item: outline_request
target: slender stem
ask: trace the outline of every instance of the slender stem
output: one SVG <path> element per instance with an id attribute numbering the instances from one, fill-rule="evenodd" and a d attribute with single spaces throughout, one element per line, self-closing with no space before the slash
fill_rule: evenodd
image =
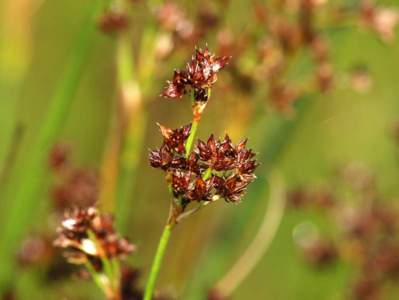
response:
<path id="1" fill-rule="evenodd" d="M 270 200 L 262 221 L 257 233 L 252 241 L 242 255 L 220 281 L 216 285 L 215 289 L 226 298 L 230 296 L 234 291 L 244 280 L 250 274 L 267 251 L 276 234 L 278 228 L 281 222 L 284 212 L 286 198 L 284 184 L 280 176 L 273 173 L 270 180 L 271 191 L 270 192 Z"/>
<path id="2" fill-rule="evenodd" d="M 190 210 L 180 214 L 176 219 L 176 223 L 178 223 L 195 213 L 202 209 L 203 208 L 211 202 L 205 202 L 198 205 L 198 206 Z"/>
<path id="3" fill-rule="evenodd" d="M 155 286 L 156 280 L 158 276 L 161 265 L 170 236 L 172 229 L 173 225 L 169 224 L 167 224 L 164 228 L 163 232 L 158 245 L 154 260 L 152 264 L 151 270 L 150 273 L 146 286 L 143 300 L 151 300 L 153 295 Z"/>
<path id="4" fill-rule="evenodd" d="M 173 204 L 171 207 L 171 211 L 167 225 L 165 225 L 162 235 L 159 242 L 154 260 L 151 269 L 148 281 L 145 289 L 144 300 L 151 300 L 154 290 L 156 281 L 161 265 L 170 236 L 173 226 L 179 218 L 179 216 L 174 216 L 173 209 Z M 185 145 L 186 157 L 188 157 L 191 151 L 198 127 L 199 123 L 199 119 L 197 120 L 194 119 L 190 133 L 190 134 Z"/>
<path id="5" fill-rule="evenodd" d="M 122 145 L 122 150 L 120 158 L 120 166 L 117 190 L 117 205 L 116 209 L 117 225 L 120 231 L 124 232 L 126 229 L 131 207 L 131 196 L 137 177 L 137 168 L 139 163 L 143 148 L 142 146 L 144 139 L 147 126 L 147 113 L 140 105 L 135 112 L 136 116 L 135 117 L 131 116 L 128 129 Z"/>
<path id="6" fill-rule="evenodd" d="M 189 156 L 193 146 L 194 140 L 195 139 L 199 124 L 199 120 L 193 120 L 191 129 L 190 134 L 186 142 L 185 148 L 186 150 L 186 157 L 188 157 Z"/>
<path id="7" fill-rule="evenodd" d="M 130 30 L 124 30 L 118 33 L 116 60 L 118 79 L 118 87 L 120 95 L 120 105 L 116 115 L 117 129 L 110 133 L 115 137 L 110 139 L 109 152 L 105 157 L 104 163 L 103 182 L 108 183 L 103 190 L 100 200 L 103 208 L 110 211 L 115 211 L 117 226 L 120 231 L 125 231 L 128 218 L 130 213 L 131 201 L 130 197 L 136 181 L 137 173 L 137 168 L 143 148 L 142 146 L 147 124 L 147 116 L 143 102 L 143 83 L 139 81 L 141 69 L 136 66 L 134 59 L 134 49 Z M 123 11 L 128 11 L 128 1 L 124 0 L 114 0 L 114 4 L 119 9 Z"/>
<path id="8" fill-rule="evenodd" d="M 106 294 L 107 294 L 107 289 L 104 284 L 104 281 L 100 278 L 101 275 L 97 273 L 95 269 L 89 261 L 88 260 L 85 264 L 85 266 L 87 270 L 90 274 L 93 280 L 100 289 Z"/>
<path id="9" fill-rule="evenodd" d="M 109 134 L 108 141 L 102 165 L 101 178 L 101 188 L 99 200 L 99 204 L 102 210 L 115 212 L 115 207 L 119 207 L 119 189 L 125 190 L 125 185 L 121 183 L 120 177 L 127 172 L 122 172 L 123 163 L 120 157 L 122 152 L 126 151 L 126 144 L 124 140 L 127 134 L 127 127 L 129 127 L 130 119 L 130 112 L 140 105 L 141 99 L 140 90 L 134 77 L 135 71 L 135 63 L 133 59 L 134 55 L 129 28 L 118 32 L 117 36 L 115 57 L 116 59 L 117 79 L 118 101 L 114 108 L 114 120 Z M 123 12 L 127 12 L 127 0 L 112 0 L 112 6 L 116 9 Z M 116 220 L 120 220 L 119 215 Z"/>
<path id="10" fill-rule="evenodd" d="M 157 248 L 156 254 L 152 265 L 148 281 L 145 289 L 144 300 L 151 300 L 154 290 L 156 281 L 161 265 L 170 236 L 173 227 L 179 219 L 179 215 L 175 215 L 174 210 L 174 206 L 172 202 L 170 213 L 167 224 L 166 224 Z M 193 146 L 194 139 L 195 139 L 198 127 L 201 117 L 202 109 L 199 113 L 194 113 L 194 116 L 190 133 L 185 145 L 185 149 L 186 157 L 189 156 Z M 180 216 L 185 215 L 180 212 Z M 191 213 L 196 211 L 195 208 Z M 205 108 L 205 104 L 204 106 L 201 108 Z"/>

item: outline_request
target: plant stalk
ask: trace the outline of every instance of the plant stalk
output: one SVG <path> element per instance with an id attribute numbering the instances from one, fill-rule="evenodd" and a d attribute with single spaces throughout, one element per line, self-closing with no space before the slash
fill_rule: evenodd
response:
<path id="1" fill-rule="evenodd" d="M 164 256 L 167 245 L 172 231 L 173 225 L 168 223 L 165 226 L 158 245 L 153 263 L 150 272 L 148 280 L 146 286 L 143 300 L 151 300 L 154 292 L 155 285 Z"/>

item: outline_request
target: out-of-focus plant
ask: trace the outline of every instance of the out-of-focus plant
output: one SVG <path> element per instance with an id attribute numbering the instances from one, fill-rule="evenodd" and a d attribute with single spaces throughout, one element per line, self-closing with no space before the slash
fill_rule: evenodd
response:
<path id="1" fill-rule="evenodd" d="M 94 1 L 88 8 L 88 15 L 86 19 L 86 23 L 82 26 L 82 31 L 77 39 L 69 61 L 56 89 L 53 97 L 50 101 L 50 105 L 47 113 L 42 121 L 42 125 L 38 133 L 36 143 L 32 148 L 26 164 L 23 176 L 18 182 L 13 182 L 7 190 L 9 192 L 6 196 L 13 199 L 7 207 L 7 213 L 1 230 L 0 241 L 0 260 L 3 264 L 0 273 L 0 290 L 3 289 L 10 279 L 12 275 L 14 260 L 11 258 L 15 250 L 31 221 L 36 201 L 36 197 L 41 185 L 43 177 L 45 173 L 45 162 L 46 154 L 59 133 L 66 117 L 83 73 L 84 67 L 89 56 L 95 31 L 95 27 L 93 24 L 93 16 L 96 16 L 103 5 L 103 1 Z"/>
<path id="2" fill-rule="evenodd" d="M 62 222 L 57 239 L 54 242 L 55 245 L 65 249 L 65 255 L 70 263 L 84 265 L 94 281 L 98 285 L 109 300 L 122 300 L 121 287 L 121 273 L 120 258 L 127 255 L 134 250 L 134 246 L 130 244 L 127 240 L 118 236 L 113 227 L 113 220 L 111 216 L 100 214 L 94 206 L 87 209 L 78 209 L 69 214 Z"/>
<path id="3" fill-rule="evenodd" d="M 313 266 L 326 269 L 339 259 L 353 266 L 355 271 L 348 283 L 349 290 L 348 297 L 361 300 L 387 299 L 389 292 L 392 288 L 391 282 L 396 283 L 398 279 L 399 265 L 399 239 L 398 208 L 394 202 L 387 201 L 377 189 L 376 178 L 369 170 L 359 163 L 352 163 L 342 169 L 326 189 L 299 187 L 290 192 L 289 203 L 293 209 L 315 209 L 327 217 L 332 228 L 330 236 L 324 236 L 317 231 L 317 227 L 303 224 L 299 224 L 294 230 L 294 238 L 304 259 Z"/>

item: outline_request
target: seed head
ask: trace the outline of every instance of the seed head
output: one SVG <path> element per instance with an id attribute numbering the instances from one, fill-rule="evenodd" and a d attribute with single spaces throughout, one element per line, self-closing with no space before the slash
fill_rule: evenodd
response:
<path id="1" fill-rule="evenodd" d="M 254 158 L 256 154 L 251 150 L 246 148 L 247 141 L 245 140 L 236 145 L 232 143 L 231 139 L 226 135 L 224 139 L 216 139 L 212 134 L 206 142 L 199 139 L 190 155 L 186 154 L 184 148 L 191 126 L 187 125 L 173 131 L 161 126 L 161 132 L 164 137 L 164 144 L 157 150 L 150 151 L 149 158 L 151 167 L 159 168 L 170 174 L 172 191 L 175 197 L 184 200 L 183 202 L 198 201 L 214 201 L 223 197 L 228 202 L 239 202 L 242 198 L 248 185 L 256 178 L 254 172 L 258 164 Z M 179 151 L 182 146 L 184 151 Z"/>
<path id="2" fill-rule="evenodd" d="M 207 47 L 204 50 L 200 48 L 195 48 L 195 53 L 187 64 L 185 70 L 175 70 L 172 81 L 168 81 L 166 86 L 162 94 L 165 97 L 175 99 L 180 98 L 188 92 L 193 91 L 195 100 L 201 102 L 208 100 L 209 90 L 217 80 L 217 73 L 229 63 L 231 57 L 226 56 L 218 57 L 211 53 Z"/>
<path id="3" fill-rule="evenodd" d="M 113 225 L 113 218 L 109 215 L 99 213 L 97 209 L 93 207 L 85 209 L 76 209 L 66 216 L 58 230 L 58 236 L 54 243 L 55 246 L 66 249 L 65 255 L 70 263 L 83 264 L 88 261 L 93 262 L 101 262 L 100 258 L 108 258 L 123 257 L 133 251 L 135 247 L 124 238 L 120 237 L 115 231 Z M 100 263 L 99 269 L 102 267 Z"/>

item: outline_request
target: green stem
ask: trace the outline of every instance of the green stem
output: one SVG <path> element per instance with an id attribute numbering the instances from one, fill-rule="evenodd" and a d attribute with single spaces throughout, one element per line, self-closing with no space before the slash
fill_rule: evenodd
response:
<path id="1" fill-rule="evenodd" d="M 129 120 L 129 127 L 123 142 L 120 160 L 120 167 L 117 190 L 117 204 L 116 208 L 117 226 L 123 233 L 127 228 L 127 224 L 130 213 L 131 201 L 130 196 L 137 178 L 137 167 L 139 163 L 143 147 L 142 146 L 147 126 L 147 114 L 141 107 L 136 111 L 136 116 Z"/>
<path id="2" fill-rule="evenodd" d="M 49 150 L 62 128 L 75 95 L 93 44 L 93 40 L 96 29 L 93 23 L 93 19 L 102 8 L 104 1 L 98 0 L 90 6 L 87 19 L 87 24 L 82 25 L 82 31 L 77 40 L 71 55 L 70 60 L 55 92 L 49 104 L 49 108 L 43 119 L 41 128 L 38 134 L 37 141 L 31 150 L 28 162 L 26 164 L 24 174 L 20 181 L 16 182 L 10 187 L 9 192 L 15 192 L 15 195 L 8 195 L 9 199 L 14 200 L 9 202 L 6 218 L 0 237 L 0 259 L 2 266 L 0 269 L 0 292 L 9 282 L 15 270 L 14 266 L 15 262 L 13 256 L 20 240 L 29 227 L 28 224 L 34 220 L 33 216 L 36 210 L 37 196 L 40 189 L 45 172 L 45 158 Z"/>
<path id="3" fill-rule="evenodd" d="M 119 165 L 119 170 L 117 186 L 117 203 L 116 207 L 117 225 L 120 231 L 126 230 L 132 201 L 131 197 L 137 177 L 137 169 L 143 149 L 143 143 L 148 121 L 146 109 L 143 103 L 143 97 L 147 92 L 153 81 L 153 73 L 156 65 L 155 52 L 155 42 L 158 31 L 157 25 L 150 23 L 144 32 L 139 51 L 138 67 L 133 60 L 133 46 L 131 38 L 128 34 L 129 31 L 121 33 L 118 45 L 118 70 L 119 80 L 123 95 L 127 129 L 122 138 L 122 147 Z"/>
<path id="4" fill-rule="evenodd" d="M 194 120 L 192 124 L 192 125 L 191 129 L 190 134 L 186 142 L 185 148 L 186 150 L 186 158 L 188 158 L 192 149 L 195 137 L 198 129 L 199 121 L 195 120 Z"/>
<path id="5" fill-rule="evenodd" d="M 96 271 L 90 262 L 89 261 L 85 263 L 85 266 L 87 270 L 90 274 L 93 280 L 98 287 L 106 294 L 107 289 L 106 288 L 103 282 L 100 277 L 101 275 L 96 272 Z"/>
<path id="6" fill-rule="evenodd" d="M 161 265 L 170 236 L 172 230 L 172 226 L 171 224 L 167 224 L 164 228 L 163 232 L 158 245 L 154 260 L 152 264 L 151 270 L 149 276 L 146 286 L 143 300 L 151 300 L 153 295 L 155 286 L 156 280 L 158 276 Z"/>

